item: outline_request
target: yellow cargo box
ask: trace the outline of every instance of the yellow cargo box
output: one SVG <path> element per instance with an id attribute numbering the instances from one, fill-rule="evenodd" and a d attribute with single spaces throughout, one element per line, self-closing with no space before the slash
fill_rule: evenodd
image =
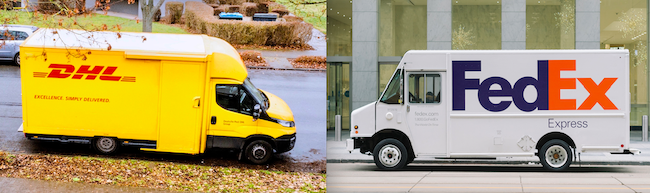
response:
<path id="1" fill-rule="evenodd" d="M 279 153 L 291 150 L 295 142 L 296 129 L 291 110 L 283 100 L 272 94 L 258 89 L 247 79 L 247 71 L 237 51 L 229 44 L 221 39 L 200 35 L 189 35 L 142 33 L 90 32 L 75 30 L 39 29 L 20 46 L 23 111 L 23 132 L 27 138 L 68 142 L 88 142 L 101 153 L 113 153 L 122 145 L 141 146 L 141 150 L 193 154 L 203 153 L 206 148 L 240 149 L 241 157 L 258 164 L 267 162 L 274 152 Z"/>

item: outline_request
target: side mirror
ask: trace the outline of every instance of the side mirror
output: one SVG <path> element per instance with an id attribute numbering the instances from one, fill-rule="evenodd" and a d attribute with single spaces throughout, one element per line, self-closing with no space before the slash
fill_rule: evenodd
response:
<path id="1" fill-rule="evenodd" d="M 255 104 L 255 107 L 254 105 L 252 115 L 253 117 L 253 121 L 256 121 L 260 117 L 262 112 L 261 107 L 259 104 Z"/>

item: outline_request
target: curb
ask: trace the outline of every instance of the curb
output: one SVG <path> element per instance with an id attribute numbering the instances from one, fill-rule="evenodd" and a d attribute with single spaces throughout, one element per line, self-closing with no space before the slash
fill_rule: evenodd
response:
<path id="1" fill-rule="evenodd" d="M 420 164 L 474 164 L 507 165 L 531 165 L 531 163 L 534 165 L 540 165 L 540 161 L 495 161 L 473 160 L 416 160 L 411 163 Z M 571 165 L 631 165 L 650 166 L 650 161 L 586 161 L 578 162 L 574 161 Z M 374 160 L 350 159 L 327 159 L 326 163 L 374 163 Z"/>
<path id="2" fill-rule="evenodd" d="M 328 70 L 324 69 L 316 69 L 298 68 L 281 68 L 265 67 L 261 67 L 247 66 L 248 69 L 254 69 L 271 70 L 280 70 L 297 71 L 310 71 L 325 72 Z"/>

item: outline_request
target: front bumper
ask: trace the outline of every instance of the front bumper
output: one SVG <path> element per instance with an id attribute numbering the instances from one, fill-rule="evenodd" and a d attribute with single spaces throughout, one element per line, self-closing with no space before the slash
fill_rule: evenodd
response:
<path id="1" fill-rule="evenodd" d="M 360 153 L 365 154 L 368 152 L 372 153 L 372 148 L 374 148 L 372 138 L 368 137 L 354 137 L 356 138 L 348 139 L 346 141 L 346 150 L 350 152 L 355 149 L 360 149 Z"/>
<path id="2" fill-rule="evenodd" d="M 289 135 L 284 135 L 275 139 L 277 153 L 281 153 L 289 151 L 293 149 L 295 145 L 296 139 L 296 133 Z"/>

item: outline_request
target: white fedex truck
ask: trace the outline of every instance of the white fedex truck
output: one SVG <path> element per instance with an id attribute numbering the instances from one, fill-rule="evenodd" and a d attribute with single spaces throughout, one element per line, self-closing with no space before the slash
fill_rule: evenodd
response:
<path id="1" fill-rule="evenodd" d="M 629 59 L 627 50 L 522 50 L 518 51 L 409 51 L 404 55 L 390 81 L 377 101 L 354 110 L 351 114 L 351 139 L 347 139 L 347 151 L 359 148 L 361 153 L 372 154 L 376 165 L 382 169 L 400 169 L 418 157 L 443 158 L 485 158 L 531 156 L 538 156 L 543 167 L 552 170 L 562 170 L 568 168 L 578 152 L 598 152 L 641 153 L 637 150 L 629 148 Z"/>

